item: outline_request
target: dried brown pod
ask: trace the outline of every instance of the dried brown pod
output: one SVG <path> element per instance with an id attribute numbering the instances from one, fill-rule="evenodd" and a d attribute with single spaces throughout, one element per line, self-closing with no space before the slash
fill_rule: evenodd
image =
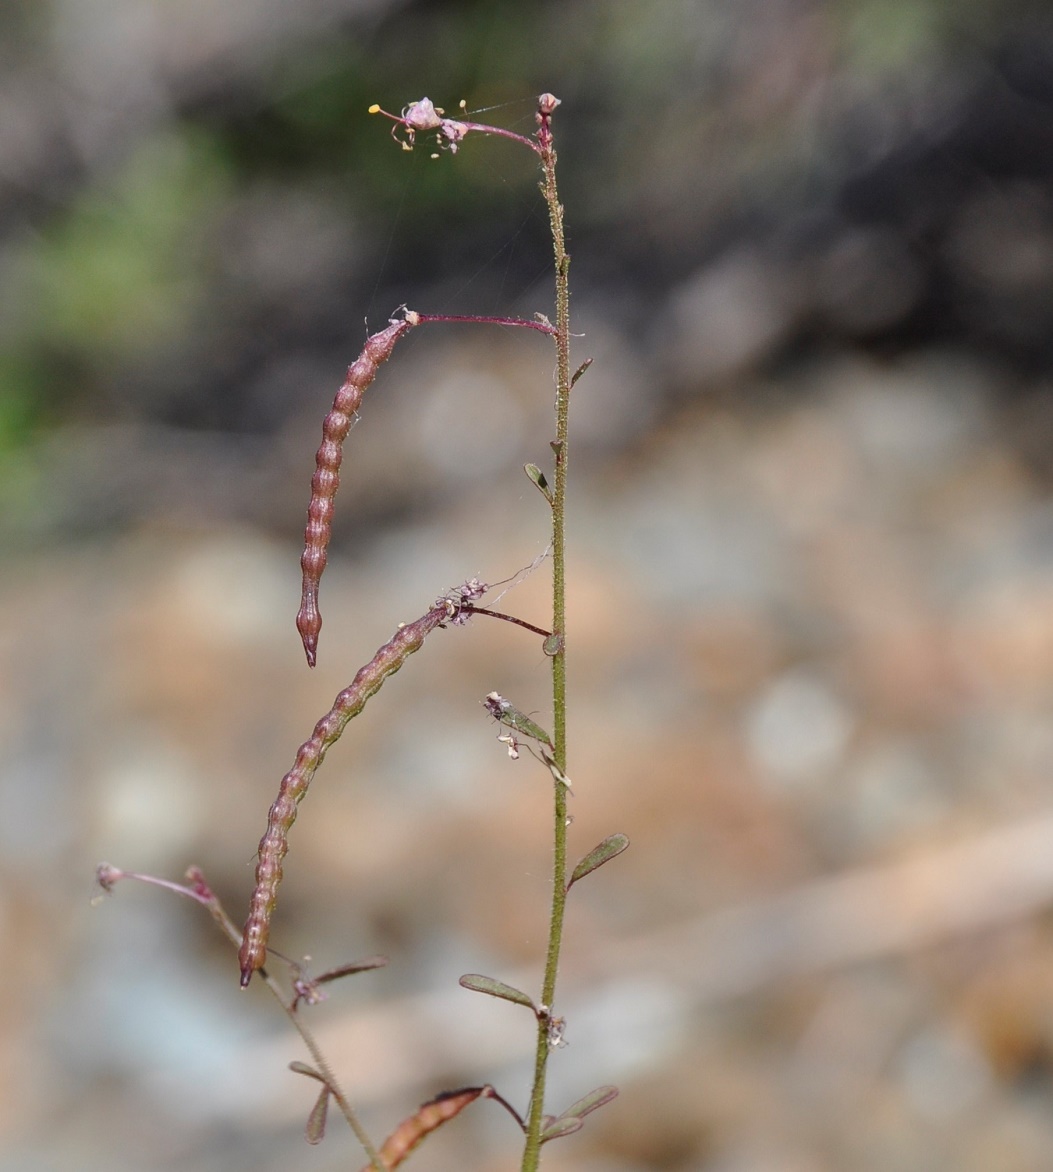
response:
<path id="1" fill-rule="evenodd" d="M 496 1097 L 492 1086 L 484 1085 L 441 1094 L 423 1105 L 414 1115 L 404 1120 L 386 1140 L 378 1153 L 385 1167 L 390 1170 L 397 1168 L 429 1134 L 456 1116 L 478 1098 Z M 361 1172 L 372 1172 L 372 1165 L 367 1165 Z"/>
<path id="2" fill-rule="evenodd" d="M 348 369 L 345 381 L 336 394 L 332 407 L 323 422 L 323 438 L 316 454 L 316 469 L 312 479 L 301 563 L 302 575 L 302 598 L 296 621 L 309 665 L 315 666 L 318 639 L 322 623 L 318 602 L 319 583 L 326 564 L 335 496 L 339 487 L 342 447 L 365 391 L 375 379 L 379 365 L 389 358 L 398 339 L 419 322 L 419 315 L 407 310 L 401 319 L 392 319 L 387 328 L 369 337 L 359 357 Z"/>

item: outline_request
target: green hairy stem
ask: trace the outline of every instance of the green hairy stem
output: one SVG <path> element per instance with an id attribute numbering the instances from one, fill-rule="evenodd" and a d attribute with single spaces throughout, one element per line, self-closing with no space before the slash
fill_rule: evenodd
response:
<path id="1" fill-rule="evenodd" d="M 546 644 L 552 659 L 553 733 L 552 758 L 560 774 L 567 775 L 566 717 L 567 713 L 566 547 L 565 520 L 569 447 L 570 347 L 569 288 L 568 278 L 570 259 L 565 246 L 563 215 L 556 183 L 556 154 L 551 141 L 550 119 L 557 100 L 545 94 L 539 101 L 539 141 L 543 173 L 542 191 L 548 208 L 555 262 L 557 379 L 556 394 L 556 437 L 552 445 L 555 463 L 551 502 L 552 524 L 552 636 Z M 555 1041 L 553 1012 L 566 902 L 567 838 L 567 786 L 558 782 L 554 786 L 552 902 L 541 1002 L 545 1012 L 538 1015 L 534 1076 L 521 1169 L 530 1172 L 539 1167 L 548 1056 Z"/>

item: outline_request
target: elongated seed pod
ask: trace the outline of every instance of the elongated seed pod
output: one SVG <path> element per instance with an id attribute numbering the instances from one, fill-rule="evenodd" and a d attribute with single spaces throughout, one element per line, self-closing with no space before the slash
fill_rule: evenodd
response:
<path id="1" fill-rule="evenodd" d="M 323 438 L 316 454 L 316 469 L 312 479 L 301 563 L 302 575 L 302 598 L 296 621 L 309 665 L 315 666 L 318 639 L 322 623 L 318 602 L 319 582 L 326 566 L 335 496 L 339 486 L 343 443 L 366 390 L 376 377 L 378 366 L 389 358 L 398 339 L 418 322 L 418 314 L 408 310 L 402 319 L 392 320 L 387 328 L 369 337 L 360 356 L 348 369 L 346 378 L 336 395 L 332 408 L 323 421 Z"/>
<path id="2" fill-rule="evenodd" d="M 277 892 L 282 876 L 282 863 L 288 849 L 288 833 L 296 817 L 298 806 L 329 748 L 341 735 L 348 722 L 362 710 L 367 700 L 378 691 L 386 678 L 398 670 L 409 656 L 420 648 L 429 632 L 451 619 L 453 604 L 444 599 L 439 601 L 421 618 L 400 628 L 357 673 L 350 685 L 338 694 L 330 711 L 318 721 L 310 738 L 299 747 L 293 766 L 281 780 L 278 795 L 269 811 L 266 831 L 260 841 L 254 888 L 239 955 L 242 987 L 248 984 L 253 972 L 264 965 L 270 923 L 276 904 Z"/>
<path id="3" fill-rule="evenodd" d="M 378 1153 L 384 1165 L 390 1172 L 403 1163 L 417 1146 L 432 1132 L 456 1116 L 477 1099 L 494 1097 L 494 1088 L 488 1085 L 443 1093 L 421 1106 L 415 1114 L 403 1121 L 384 1143 Z M 361 1172 L 371 1172 L 372 1165 L 367 1165 Z"/>

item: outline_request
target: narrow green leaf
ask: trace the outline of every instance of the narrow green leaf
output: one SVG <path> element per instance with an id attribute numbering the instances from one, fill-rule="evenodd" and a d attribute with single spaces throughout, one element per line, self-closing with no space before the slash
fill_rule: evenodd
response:
<path id="1" fill-rule="evenodd" d="M 569 1135 L 581 1129 L 583 1125 L 583 1120 L 575 1117 L 566 1117 L 562 1116 L 543 1131 L 541 1137 L 542 1143 Z"/>
<path id="2" fill-rule="evenodd" d="M 552 746 L 552 740 L 548 733 L 539 725 L 500 694 L 495 691 L 487 695 L 483 702 L 488 713 L 502 724 L 525 736 L 535 740 L 543 745 Z"/>
<path id="3" fill-rule="evenodd" d="M 476 974 L 467 974 L 460 977 L 459 982 L 462 987 L 528 1007 L 536 1014 L 537 1010 L 531 998 L 521 991 L 505 983 L 484 975 Z"/>
<path id="4" fill-rule="evenodd" d="M 317 1100 L 309 1115 L 305 1130 L 305 1137 L 308 1143 L 314 1145 L 319 1143 L 324 1138 L 330 1092 L 328 1087 L 323 1087 Z"/>
<path id="5" fill-rule="evenodd" d="M 544 474 L 538 466 L 532 463 L 528 463 L 524 467 L 527 476 L 542 493 L 550 505 L 552 502 L 552 496 L 550 487 Z"/>
<path id="6" fill-rule="evenodd" d="M 629 838 L 620 832 L 607 837 L 578 862 L 567 884 L 567 891 L 577 881 L 600 867 L 627 849 L 629 845 Z"/>
<path id="7" fill-rule="evenodd" d="M 618 1087 L 611 1085 L 606 1085 L 595 1089 L 562 1112 L 558 1119 L 575 1118 L 580 1120 L 586 1115 L 616 1098 L 619 1093 Z"/>
<path id="8" fill-rule="evenodd" d="M 298 1060 L 289 1063 L 289 1069 L 295 1073 L 299 1073 L 323 1083 L 327 1081 L 316 1069 Z"/>
<path id="9" fill-rule="evenodd" d="M 594 1090 L 575 1103 L 554 1120 L 546 1120 L 541 1137 L 542 1142 L 572 1134 L 582 1128 L 585 1116 L 614 1099 L 619 1093 L 618 1088 L 613 1086 L 603 1086 Z"/>

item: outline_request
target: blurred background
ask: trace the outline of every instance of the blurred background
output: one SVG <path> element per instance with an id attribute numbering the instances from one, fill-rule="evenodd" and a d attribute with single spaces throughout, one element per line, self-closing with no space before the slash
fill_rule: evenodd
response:
<path id="1" fill-rule="evenodd" d="M 532 156 L 508 141 L 469 139 L 456 156 L 400 151 L 369 104 L 397 111 L 420 96 L 530 135 L 537 93 L 552 91 L 571 254 L 576 361 L 596 359 L 575 390 L 570 614 L 572 855 L 621 830 L 633 848 L 573 891 L 560 989 L 569 1045 L 554 1054 L 550 1104 L 558 1111 L 599 1083 L 618 1083 L 622 1097 L 547 1151 L 546 1167 L 605 1172 L 1035 1171 L 1053 1167 L 1053 30 L 1047 4 L 997 0 L 590 0 L 397 3 L 384 0 L 6 0 L 0 11 L 0 897 L 7 993 L 0 1006 L 0 1168 L 5 1172 L 338 1170 L 362 1164 L 339 1122 L 317 1149 L 302 1140 L 313 1089 L 285 1067 L 306 1055 L 260 984 L 239 992 L 234 954 L 199 907 L 130 883 L 92 907 L 97 861 L 178 879 L 196 862 L 240 923 L 267 808 L 301 740 L 379 643 L 465 577 L 509 578 L 546 548 L 546 507 L 518 466 L 547 463 L 554 355 L 540 334 L 435 325 L 407 337 L 371 389 L 349 443 L 323 602 L 319 668 L 308 672 L 295 630 L 300 539 L 321 418 L 364 338 L 404 303 L 425 313 L 551 313 L 550 247 Z M 457 987 L 466 971 L 537 989 L 547 916 L 550 782 L 531 760 L 509 761 L 479 702 L 493 688 L 548 722 L 547 659 L 523 630 L 485 620 L 434 635 L 329 755 L 296 824 L 272 943 L 320 969 L 382 951 L 391 967 L 338 984 L 309 1019 L 376 1136 L 441 1089 L 487 1081 L 524 1106 L 534 1024 L 525 1012 Z M 414 1157 L 421 1169 L 505 1169 L 518 1163 L 511 1121 L 489 1103 L 475 1105 Z M 500 604 L 545 625 L 544 566 Z"/>

